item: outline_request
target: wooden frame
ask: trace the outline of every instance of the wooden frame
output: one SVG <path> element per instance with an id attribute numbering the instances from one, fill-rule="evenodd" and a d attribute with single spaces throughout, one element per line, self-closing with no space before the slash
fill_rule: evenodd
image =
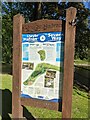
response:
<path id="1" fill-rule="evenodd" d="M 12 98 L 12 117 L 15 118 L 22 118 L 23 116 L 23 109 L 22 105 L 28 105 L 38 107 L 48 108 L 54 110 L 59 110 L 60 103 L 56 103 L 45 101 L 46 100 L 42 101 L 28 98 L 20 98 L 21 90 L 21 67 L 22 49 L 21 43 L 22 41 L 22 33 L 30 33 L 47 32 L 51 32 L 62 31 L 63 29 L 62 27 L 63 25 L 61 20 L 40 20 L 32 22 L 32 24 L 30 23 L 24 23 L 24 18 L 19 14 L 15 16 L 14 15 L 13 26 L 13 81 Z M 64 77 L 63 86 L 62 111 L 62 118 L 71 118 L 71 112 L 72 96 L 73 78 L 73 70 L 74 52 L 75 34 L 75 26 L 72 26 L 72 20 L 74 20 L 76 15 L 76 9 L 72 7 L 68 9 L 67 8 L 66 17 L 66 21 L 65 38 L 65 45 L 64 68 Z M 70 63 L 72 64 L 69 64 Z"/>

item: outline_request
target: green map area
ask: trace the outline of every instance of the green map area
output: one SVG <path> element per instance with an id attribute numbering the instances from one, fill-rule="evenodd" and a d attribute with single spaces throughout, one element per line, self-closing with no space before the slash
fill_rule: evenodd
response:
<path id="1" fill-rule="evenodd" d="M 54 65 L 47 63 L 39 63 L 36 67 L 35 69 L 29 77 L 29 78 L 22 84 L 27 85 L 31 82 L 32 85 L 38 77 L 46 72 L 47 68 L 48 69 L 54 70 L 62 72 L 63 71 L 62 68 L 55 65 Z"/>
<path id="2" fill-rule="evenodd" d="M 46 57 L 45 50 L 39 50 L 38 52 L 40 56 L 41 61 L 44 61 Z"/>

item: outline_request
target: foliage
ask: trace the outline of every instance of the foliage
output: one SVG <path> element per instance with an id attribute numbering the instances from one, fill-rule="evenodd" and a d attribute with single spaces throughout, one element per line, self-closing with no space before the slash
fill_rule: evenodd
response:
<path id="1" fill-rule="evenodd" d="M 3 51 L 2 57 L 4 62 L 10 63 L 11 61 L 12 56 L 11 52 L 12 48 L 12 20 L 10 16 L 11 16 L 9 13 L 8 15 L 4 15 L 3 17 L 2 26 L 3 30 L 2 28 L 2 53 Z"/>
<path id="2" fill-rule="evenodd" d="M 88 27 L 88 17 L 90 14 L 90 10 L 85 8 L 83 3 L 68 3 L 68 7 L 72 6 L 77 8 L 77 18 L 76 33 L 76 37 L 75 52 L 75 58 L 80 58 L 81 60 L 86 59 L 88 59 L 89 55 L 88 57 L 89 50 L 90 40 L 90 36 L 89 32 L 90 34 L 90 29 Z"/>
<path id="3" fill-rule="evenodd" d="M 7 63 L 11 63 L 12 61 L 12 45 L 13 27 L 13 16 L 17 14 L 18 13 L 23 14 L 25 18 L 26 22 L 33 21 L 39 19 L 61 19 L 65 20 L 65 16 L 66 10 L 68 7 L 72 6 L 77 8 L 77 23 L 76 36 L 75 53 L 75 58 L 86 59 L 88 58 L 89 45 L 90 37 L 90 29 L 88 29 L 88 19 L 87 21 L 89 14 L 90 16 L 90 10 L 86 8 L 85 7 L 83 3 L 79 2 L 69 2 L 65 3 L 63 2 L 58 4 L 57 2 L 50 2 L 52 3 L 46 2 L 27 2 L 21 2 L 5 3 L 6 2 L 2 3 L 2 41 L 3 61 Z"/>
<path id="4" fill-rule="evenodd" d="M 5 3 L 3 4 L 2 5 L 2 54 L 3 52 L 2 57 L 3 62 L 7 63 L 11 63 L 12 61 L 12 51 L 13 37 L 13 16 L 19 12 L 14 8 L 13 9 L 12 4 L 13 4 L 14 7 L 14 4 L 13 3 L 9 3 Z"/>

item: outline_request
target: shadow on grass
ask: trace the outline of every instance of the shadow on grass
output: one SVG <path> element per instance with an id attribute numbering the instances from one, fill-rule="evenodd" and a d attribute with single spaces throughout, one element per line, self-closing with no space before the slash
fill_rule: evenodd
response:
<path id="1" fill-rule="evenodd" d="M 9 114 L 12 114 L 12 95 L 11 91 L 7 89 L 3 90 L 0 89 L 0 94 L 2 94 L 2 104 L 0 104 L 0 108 L 2 108 L 2 111 L 0 111 L 0 115 L 1 115 L 3 120 L 7 119 L 5 120 L 11 120 L 12 119 Z M 31 120 L 35 120 L 35 119 L 27 109 L 23 106 L 23 116 L 27 119 Z"/>
<path id="2" fill-rule="evenodd" d="M 0 93 L 2 94 L 2 113 L 0 113 L 0 114 L 2 117 L 2 119 L 6 119 L 11 120 L 10 115 L 9 117 L 9 112 L 11 115 L 12 109 L 12 96 L 11 91 L 7 89 L 3 90 L 0 89 Z"/>

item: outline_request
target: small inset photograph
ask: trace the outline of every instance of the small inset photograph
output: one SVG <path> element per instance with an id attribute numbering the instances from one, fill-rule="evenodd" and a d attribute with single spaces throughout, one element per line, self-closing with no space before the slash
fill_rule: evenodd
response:
<path id="1" fill-rule="evenodd" d="M 56 78 L 56 71 L 51 70 L 47 70 L 46 73 L 46 75 L 47 77 Z"/>
<path id="2" fill-rule="evenodd" d="M 45 75 L 44 83 L 44 87 L 54 88 L 54 78 L 46 77 Z"/>
<path id="3" fill-rule="evenodd" d="M 23 62 L 22 69 L 31 70 L 35 69 L 34 68 L 34 63 L 27 62 Z"/>

